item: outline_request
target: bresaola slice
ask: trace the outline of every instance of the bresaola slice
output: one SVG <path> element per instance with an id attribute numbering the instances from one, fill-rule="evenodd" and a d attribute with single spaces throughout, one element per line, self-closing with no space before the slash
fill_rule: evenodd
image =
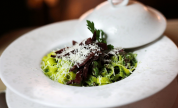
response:
<path id="1" fill-rule="evenodd" d="M 67 82 L 67 85 L 76 83 L 76 84 L 80 84 L 82 82 L 82 80 L 87 80 L 88 77 L 89 66 L 90 66 L 94 59 L 90 59 L 90 61 L 87 62 L 84 67 L 79 69 L 79 71 L 77 71 L 75 80 L 71 80 Z M 94 58 L 94 56 L 93 57 Z M 95 59 L 96 59 L 96 58 Z"/>
<path id="2" fill-rule="evenodd" d="M 90 38 L 88 38 L 85 42 L 86 45 L 88 45 L 92 43 L 92 39 Z"/>
<path id="3" fill-rule="evenodd" d="M 75 84 L 80 84 L 82 82 L 83 78 L 83 69 L 79 69 L 76 74 L 75 80 L 71 80 L 67 82 L 67 85 L 77 83 Z"/>
<path id="4" fill-rule="evenodd" d="M 82 66 L 89 60 L 94 56 L 99 56 L 100 53 L 101 55 L 101 47 L 99 47 L 96 43 L 92 42 L 92 40 L 93 39 L 89 38 L 88 39 L 84 41 L 79 44 L 75 44 L 75 45 L 71 47 L 66 49 L 66 50 L 64 49 L 57 51 L 56 56 L 52 55 L 51 57 L 64 58 L 64 57 L 73 63 L 75 65 L 69 70 L 72 71 L 76 69 L 76 68 L 80 68 Z"/>
<path id="5" fill-rule="evenodd" d="M 95 55 L 94 53 L 90 53 L 90 54 L 81 64 L 77 64 L 72 67 L 69 71 L 74 71 L 74 70 L 83 66 Z"/>
<path id="6" fill-rule="evenodd" d="M 92 43 L 92 39 L 90 38 L 89 37 L 86 41 L 82 42 L 79 44 L 80 46 L 84 45 L 88 45 Z"/>
<path id="7" fill-rule="evenodd" d="M 98 46 L 102 48 L 102 50 L 107 50 L 108 48 L 107 49 L 107 45 L 108 44 L 99 42 L 95 44 L 99 45 Z"/>
<path id="8" fill-rule="evenodd" d="M 96 41 L 96 31 L 94 31 L 92 39 L 92 41 Z"/>
<path id="9" fill-rule="evenodd" d="M 73 45 L 77 44 L 77 42 L 73 40 L 72 43 Z"/>
<path id="10" fill-rule="evenodd" d="M 80 43 L 79 44 L 75 41 L 72 41 L 73 46 L 69 48 L 65 48 L 55 52 L 57 54 L 55 55 L 51 55 L 51 57 L 63 58 L 68 59 L 74 64 L 69 70 L 69 72 L 73 71 L 73 72 L 77 70 L 76 76 L 75 80 L 68 81 L 67 84 L 74 84 L 74 83 L 78 84 L 82 83 L 82 80 L 87 80 L 88 74 L 93 72 L 89 72 L 89 70 L 93 70 L 88 68 L 94 66 L 90 66 L 94 60 L 95 61 L 101 60 L 100 55 L 103 55 L 103 51 L 107 50 L 107 45 L 106 43 L 96 42 L 96 31 L 95 31 L 92 38 L 88 38 Z M 75 60 L 71 60 L 74 59 L 70 57 L 77 57 L 79 58 Z M 80 61 L 81 60 L 77 60 L 83 57 L 84 59 Z M 78 56 L 79 55 L 81 56 Z"/>
<path id="11" fill-rule="evenodd" d="M 89 69 L 89 67 L 93 61 L 95 59 L 92 59 L 86 63 L 83 69 L 83 79 L 86 80 L 87 80 L 88 76 L 89 71 L 88 73 Z M 93 58 L 94 58 L 94 57 L 93 56 Z"/>
<path id="12" fill-rule="evenodd" d="M 59 50 L 54 53 L 58 54 L 61 54 L 62 52 L 68 48 L 70 48 L 68 47 L 66 48 L 64 48 Z"/>

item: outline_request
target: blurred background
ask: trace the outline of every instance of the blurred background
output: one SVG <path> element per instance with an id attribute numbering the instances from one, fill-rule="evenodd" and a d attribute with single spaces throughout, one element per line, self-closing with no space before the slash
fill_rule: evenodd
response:
<path id="1" fill-rule="evenodd" d="M 23 34 L 40 26 L 42 26 L 50 23 L 57 22 L 65 20 L 75 19 L 79 18 L 82 14 L 86 12 L 86 11 L 95 7 L 102 2 L 107 1 L 105 0 L 1 0 L 0 5 L 0 56 L 3 51 L 10 43 Z M 176 44 L 178 47 L 178 0 L 136 0 L 141 2 L 146 5 L 150 6 L 158 10 L 168 19 L 168 23 L 167 28 L 165 32 L 165 34 L 169 36 Z M 4 93 L 0 93 L 0 108 L 7 108 L 7 106 L 5 102 L 5 95 Z M 0 92 L 5 90 L 5 84 L 4 86 L 0 79 Z M 177 100 L 173 108 L 178 108 L 178 97 Z"/>
<path id="2" fill-rule="evenodd" d="M 42 26 L 51 23 L 66 20 L 79 18 L 83 13 L 90 9 L 95 7 L 96 6 L 100 3 L 107 0 L 1 0 L 0 7 L 0 37 L 4 36 L 2 35 L 4 34 L 14 30 L 25 28 Z M 158 10 L 164 14 L 167 19 L 173 19 L 178 18 L 178 0 L 137 0 L 139 1 Z"/>

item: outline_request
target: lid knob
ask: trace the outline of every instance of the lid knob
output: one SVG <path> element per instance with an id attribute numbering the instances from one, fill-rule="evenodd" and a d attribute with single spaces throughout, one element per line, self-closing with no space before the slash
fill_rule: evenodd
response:
<path id="1" fill-rule="evenodd" d="M 129 2 L 129 0 L 108 0 L 109 2 L 112 6 L 112 7 L 116 8 L 114 7 L 126 6 Z"/>

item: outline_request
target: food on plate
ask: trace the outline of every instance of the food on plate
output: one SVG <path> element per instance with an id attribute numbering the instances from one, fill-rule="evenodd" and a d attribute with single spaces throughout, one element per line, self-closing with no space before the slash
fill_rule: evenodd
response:
<path id="1" fill-rule="evenodd" d="M 73 45 L 73 46 L 64 48 L 50 53 L 43 57 L 41 65 L 41 67 L 45 75 L 49 77 L 49 78 L 62 84 L 77 86 L 97 86 L 109 84 L 123 79 L 129 76 L 135 69 L 137 65 L 137 63 L 136 56 L 138 55 L 131 52 L 126 52 L 121 48 L 114 48 L 114 46 L 110 44 L 108 46 L 106 39 L 107 37 L 105 33 L 101 30 L 99 30 L 94 27 L 94 23 L 87 20 L 87 24 L 88 28 L 93 34 L 92 38 L 88 38 L 79 43 L 75 42 L 77 41 L 72 41 Z"/>

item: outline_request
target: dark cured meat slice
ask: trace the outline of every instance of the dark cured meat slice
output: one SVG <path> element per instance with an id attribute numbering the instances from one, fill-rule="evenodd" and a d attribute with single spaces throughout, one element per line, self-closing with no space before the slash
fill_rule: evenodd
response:
<path id="1" fill-rule="evenodd" d="M 74 66 L 70 68 L 69 72 L 73 71 L 77 69 L 77 65 L 74 65 Z"/>
<path id="2" fill-rule="evenodd" d="M 92 43 L 92 39 L 90 38 L 88 38 L 85 42 L 86 46 L 87 45 Z M 82 41 L 79 45 L 81 45 L 79 46 L 83 45 L 83 43 Z"/>
<path id="3" fill-rule="evenodd" d="M 102 50 L 107 50 L 108 48 L 107 49 L 107 44 L 105 43 L 101 43 L 99 42 L 95 44 L 99 45 L 98 46 L 102 48 Z"/>
<path id="4" fill-rule="evenodd" d="M 87 63 L 95 54 L 96 53 L 91 52 L 93 53 L 90 53 L 88 57 L 82 62 L 84 63 L 78 64 L 78 68 L 77 65 L 74 65 L 72 68 L 71 67 L 69 71 L 74 71 L 76 69 L 81 67 Z"/>
<path id="5" fill-rule="evenodd" d="M 76 74 L 75 80 L 68 81 L 67 84 L 67 85 L 72 84 L 74 83 L 79 84 L 82 82 L 83 78 L 83 69 L 79 69 Z"/>
<path id="6" fill-rule="evenodd" d="M 103 53 L 101 54 L 100 55 L 99 60 L 102 65 L 104 65 L 104 58 L 105 54 Z"/>
<path id="7" fill-rule="evenodd" d="M 71 54 L 69 52 L 63 55 L 62 56 L 69 56 Z M 73 50 L 70 52 L 74 54 L 75 50 Z M 56 56 L 56 55 L 52 55 L 50 56 L 55 58 Z M 57 56 L 59 58 L 61 58 L 61 56 Z"/>
<path id="8" fill-rule="evenodd" d="M 57 54 L 61 54 L 66 48 L 62 48 L 64 49 L 61 49 L 55 52 Z M 68 48 L 70 47 L 66 47 Z"/>
<path id="9" fill-rule="evenodd" d="M 74 46 L 77 42 L 73 40 L 72 43 Z"/>
<path id="10" fill-rule="evenodd" d="M 69 52 L 63 55 L 62 54 L 63 58 L 65 56 L 69 56 L 71 54 Z M 77 50 L 71 50 L 73 51 L 70 51 L 73 55 L 75 51 L 79 51 Z M 60 56 L 59 56 L 57 57 L 60 58 L 62 57 Z"/>
<path id="11" fill-rule="evenodd" d="M 82 80 L 86 80 L 88 76 L 88 72 L 90 64 L 91 64 L 94 59 L 94 56 L 91 60 L 90 58 L 90 61 L 87 62 L 83 68 L 79 69 L 79 71 L 77 72 L 75 80 L 68 81 L 67 84 L 67 85 L 75 83 L 80 84 Z M 100 56 L 97 56 L 97 60 L 99 57 Z M 95 57 L 95 59 L 96 59 L 96 58 Z M 70 70 L 71 70 L 71 69 L 70 68 Z"/>
<path id="12" fill-rule="evenodd" d="M 76 74 L 76 77 L 74 81 L 76 82 L 74 83 L 80 84 L 83 78 L 82 76 L 83 74 L 83 69 L 79 69 Z"/>
<path id="13" fill-rule="evenodd" d="M 86 80 L 88 75 L 88 70 L 90 65 L 93 60 L 92 58 L 89 62 L 88 60 L 88 63 L 84 66 L 83 71 L 83 79 Z"/>
<path id="14" fill-rule="evenodd" d="M 96 31 L 94 31 L 92 39 L 92 41 L 96 41 Z"/>
<path id="15" fill-rule="evenodd" d="M 57 56 L 55 55 L 51 55 L 51 57 L 55 58 Z"/>
<path id="16" fill-rule="evenodd" d="M 62 54 L 63 58 L 65 56 L 69 56 L 71 54 L 69 52 L 63 55 Z M 75 50 L 73 50 L 70 52 L 74 54 Z M 51 57 L 56 57 L 55 55 L 51 55 Z M 57 56 L 59 59 L 60 58 L 62 57 L 60 56 Z"/>
<path id="17" fill-rule="evenodd" d="M 74 54 L 75 50 L 72 50 L 72 51 L 69 52 L 63 55 L 63 56 L 67 56 L 71 54 L 69 53 L 72 52 L 70 53 Z"/>
<path id="18" fill-rule="evenodd" d="M 92 43 L 92 39 L 90 38 L 88 38 L 85 42 L 86 45 L 88 45 Z"/>
<path id="19" fill-rule="evenodd" d="M 96 53 L 91 52 L 93 53 L 89 53 L 91 54 L 82 62 L 84 63 L 79 64 L 79 68 L 87 63 L 95 54 Z"/>

